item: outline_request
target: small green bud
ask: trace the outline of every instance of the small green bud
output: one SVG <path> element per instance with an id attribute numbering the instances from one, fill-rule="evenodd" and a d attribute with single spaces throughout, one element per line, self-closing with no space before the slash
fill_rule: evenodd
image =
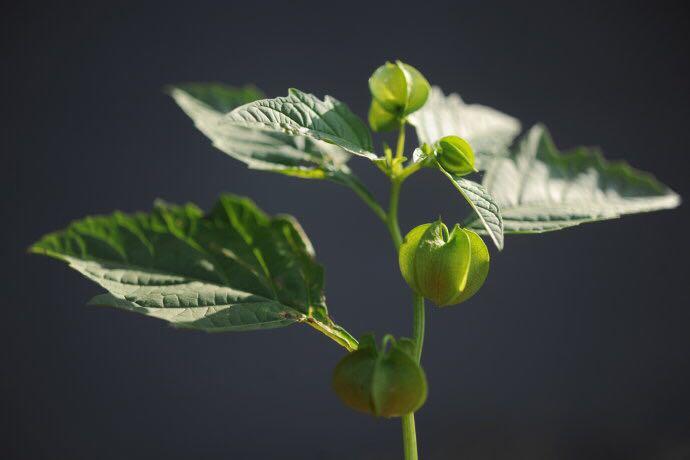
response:
<path id="1" fill-rule="evenodd" d="M 427 100 L 430 90 L 430 84 L 419 71 L 413 67 L 400 61 L 393 63 L 388 62 L 375 70 L 369 80 L 369 88 L 374 99 L 380 105 L 381 109 L 400 119 L 421 108 Z"/>
<path id="2" fill-rule="evenodd" d="M 457 175 L 465 175 L 476 171 L 474 164 L 474 153 L 470 144 L 465 140 L 457 136 L 446 136 L 437 141 L 435 148 L 437 161 L 447 172 Z"/>
<path id="3" fill-rule="evenodd" d="M 463 302 L 475 294 L 483 284 L 488 274 L 489 266 L 489 252 L 482 239 L 475 233 L 456 224 L 451 233 L 440 220 L 433 223 L 420 225 L 411 230 L 405 237 L 399 251 L 399 262 L 402 275 L 410 287 L 417 293 L 432 301 L 439 306 L 453 305 Z"/>
<path id="4" fill-rule="evenodd" d="M 424 372 L 412 356 L 413 345 L 407 338 L 397 341 L 391 336 L 384 337 L 382 349 L 377 349 L 373 336 L 369 335 L 361 338 L 358 350 L 347 355 L 339 362 L 334 371 L 332 385 L 335 392 L 344 403 L 353 409 L 376 416 L 391 417 L 399 417 L 415 411 L 421 407 L 426 399 L 427 392 L 426 379 Z"/>

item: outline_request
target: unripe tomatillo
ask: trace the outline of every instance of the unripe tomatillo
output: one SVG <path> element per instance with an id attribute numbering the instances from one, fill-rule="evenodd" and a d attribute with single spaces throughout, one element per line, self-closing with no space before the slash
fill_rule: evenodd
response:
<path id="1" fill-rule="evenodd" d="M 385 110 L 376 99 L 373 99 L 368 114 L 368 120 L 371 127 L 374 132 L 382 132 L 396 130 L 400 125 L 400 119 L 396 115 Z"/>
<path id="2" fill-rule="evenodd" d="M 476 171 L 474 164 L 475 159 L 473 150 L 470 144 L 465 140 L 457 136 L 445 136 L 436 142 L 435 147 L 435 152 L 436 158 L 440 166 L 449 173 L 461 176 Z"/>
<path id="3" fill-rule="evenodd" d="M 446 227 L 440 220 L 434 223 L 424 224 L 414 228 L 405 236 L 399 251 L 399 262 L 402 275 L 410 287 L 417 293 L 432 301 L 439 306 L 455 305 L 466 300 L 476 293 L 483 284 L 488 274 L 489 266 L 489 252 L 482 239 L 476 233 L 456 225 L 450 233 Z"/>
<path id="4" fill-rule="evenodd" d="M 408 115 L 419 109 L 426 103 L 430 90 L 430 85 L 423 75 L 415 68 L 400 61 L 394 63 L 388 62 L 375 70 L 369 80 L 369 87 L 373 98 L 369 114 L 369 121 L 373 131 L 384 131 L 391 130 L 399 126 L 400 122 Z"/>
<path id="5" fill-rule="evenodd" d="M 368 335 L 362 338 L 356 351 L 350 353 L 339 362 L 334 371 L 332 385 L 335 392 L 344 403 L 353 409 L 376 416 L 389 417 L 399 417 L 415 411 L 424 404 L 427 393 L 426 378 L 424 372 L 412 356 L 412 348 L 410 339 L 401 339 L 397 341 L 391 336 L 385 336 L 382 349 L 377 349 L 373 336 Z"/>

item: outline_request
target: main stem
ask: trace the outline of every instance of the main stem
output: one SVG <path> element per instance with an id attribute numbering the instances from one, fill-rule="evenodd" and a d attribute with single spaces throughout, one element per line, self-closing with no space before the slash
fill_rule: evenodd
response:
<path id="1" fill-rule="evenodd" d="M 398 212 L 399 196 L 401 187 L 404 177 L 393 177 L 391 187 L 389 208 L 386 221 L 390 233 L 397 252 L 402 242 L 402 237 L 398 221 Z M 420 363 L 424 337 L 425 323 L 424 298 L 416 293 L 413 298 L 414 315 L 413 328 L 413 339 L 415 346 L 415 357 L 418 363 Z M 418 460 L 417 443 L 414 413 L 410 413 L 402 417 L 402 428 L 404 455 L 405 460 Z M 405 127 L 403 122 L 400 129 L 396 151 L 396 156 L 401 157 L 404 150 L 405 134 Z"/>

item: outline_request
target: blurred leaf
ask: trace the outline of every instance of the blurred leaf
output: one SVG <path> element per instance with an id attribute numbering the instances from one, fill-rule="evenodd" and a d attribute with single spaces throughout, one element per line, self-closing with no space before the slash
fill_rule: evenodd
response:
<path id="1" fill-rule="evenodd" d="M 562 229 L 588 222 L 617 218 L 622 215 L 674 208 L 680 204 L 680 196 L 648 174 L 635 169 L 622 162 L 607 162 L 598 150 L 582 147 L 563 154 L 558 151 L 545 128 L 537 124 L 525 136 L 510 155 L 505 157 L 494 157 L 485 163 L 486 172 L 483 181 L 484 188 L 496 199 L 502 214 L 506 233 L 538 233 Z M 468 224 L 479 231 L 483 230 L 482 224 L 476 218 Z"/>
<path id="2" fill-rule="evenodd" d="M 470 143 L 475 153 L 477 169 L 483 170 L 485 158 L 497 155 L 505 155 L 514 138 L 519 134 L 521 126 L 518 120 L 491 108 L 481 105 L 464 103 L 458 94 L 453 93 L 445 97 L 440 87 L 433 87 L 427 102 L 422 108 L 409 117 L 410 122 L 415 126 L 419 143 L 427 143 L 431 145 L 444 136 L 456 135 L 463 138 Z"/>
<path id="3" fill-rule="evenodd" d="M 182 91 L 197 100 L 202 102 L 207 106 L 217 112 L 226 113 L 241 105 L 255 101 L 265 97 L 264 93 L 260 90 L 252 85 L 246 85 L 242 87 L 234 87 L 218 83 L 208 83 L 194 82 L 174 86 L 169 89 L 171 94 L 178 90 Z"/>

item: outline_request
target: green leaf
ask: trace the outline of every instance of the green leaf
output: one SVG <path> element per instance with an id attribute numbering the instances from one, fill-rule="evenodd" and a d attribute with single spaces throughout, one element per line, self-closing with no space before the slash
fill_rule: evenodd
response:
<path id="1" fill-rule="evenodd" d="M 378 157 L 372 153 L 372 139 L 366 125 L 344 104 L 329 96 L 322 101 L 310 94 L 291 88 L 287 97 L 260 100 L 246 104 L 235 109 L 226 115 L 225 124 L 266 129 L 270 132 L 285 133 L 295 136 L 304 136 L 336 145 L 351 153 L 374 160 Z"/>
<path id="2" fill-rule="evenodd" d="M 126 214 L 119 212 L 110 215 L 89 217 L 73 222 L 67 229 L 46 235 L 29 249 L 33 252 L 61 259 L 88 278 L 102 286 L 108 293 L 92 298 L 91 304 L 115 307 L 166 320 L 175 326 L 212 332 L 253 330 L 281 327 L 297 322 L 305 322 L 324 332 L 349 349 L 356 348 L 356 341 L 331 321 L 326 308 L 323 290 L 323 269 L 315 260 L 312 245 L 295 219 L 289 216 L 269 217 L 249 200 L 231 195 L 223 195 L 210 213 L 205 214 L 194 205 L 175 206 L 159 202 L 151 213 Z"/>
<path id="3" fill-rule="evenodd" d="M 262 97 L 261 93 L 252 87 L 236 88 L 215 84 L 206 84 L 199 83 L 171 88 L 170 94 L 183 111 L 194 121 L 196 127 L 210 139 L 215 147 L 254 169 L 265 170 L 305 178 L 329 178 L 334 174 L 351 174 L 345 163 L 351 158 L 349 153 L 334 145 L 303 137 L 233 125 L 224 123 L 224 115 L 234 108 Z"/>
<path id="4" fill-rule="evenodd" d="M 616 218 L 624 215 L 673 208 L 679 205 L 681 200 L 677 194 L 648 174 L 635 169 L 622 162 L 607 162 L 598 150 L 581 147 L 563 154 L 558 151 L 545 128 L 537 124 L 528 133 L 510 156 L 493 158 L 487 164 L 483 184 L 498 202 L 504 221 L 506 233 L 538 233 L 562 229 L 583 223 Z M 476 220 L 469 224 L 480 231 L 483 226 Z"/>
<path id="5" fill-rule="evenodd" d="M 219 83 L 207 83 L 195 82 L 174 86 L 169 88 L 169 92 L 173 94 L 178 90 L 187 94 L 198 101 L 202 102 L 209 108 L 222 114 L 226 113 L 241 105 L 261 99 L 265 97 L 264 93 L 260 90 L 252 85 L 246 85 L 242 87 L 234 87 Z"/>
<path id="6" fill-rule="evenodd" d="M 473 228 L 481 228 L 483 232 L 489 236 L 499 250 L 503 249 L 504 243 L 504 226 L 502 214 L 502 210 L 498 205 L 497 201 L 487 189 L 478 183 L 450 173 L 439 166 L 439 170 L 446 176 L 467 201 L 474 211 Z"/>
<path id="7" fill-rule="evenodd" d="M 485 106 L 464 103 L 458 94 L 452 94 L 445 96 L 440 88 L 433 87 L 427 102 L 422 108 L 409 117 L 410 122 L 415 126 L 418 139 L 420 143 L 433 144 L 444 136 L 454 135 L 464 138 L 471 144 L 476 156 L 476 167 L 480 170 L 484 169 L 485 158 L 497 155 L 505 155 L 514 138 L 519 134 L 521 127 L 517 119 Z"/>
<path id="8" fill-rule="evenodd" d="M 326 179 L 349 187 L 363 199 L 380 218 L 385 218 L 385 214 L 371 194 L 345 164 L 352 155 L 336 145 L 305 136 L 295 136 L 277 131 L 266 130 L 263 125 L 243 126 L 227 123 L 225 117 L 227 110 L 235 108 L 244 103 L 262 97 L 254 87 L 235 88 L 218 84 L 197 83 L 171 88 L 170 93 L 176 102 L 194 122 L 196 127 L 212 141 L 214 146 L 232 157 L 241 161 L 253 169 L 275 172 L 297 177 L 313 179 Z"/>

